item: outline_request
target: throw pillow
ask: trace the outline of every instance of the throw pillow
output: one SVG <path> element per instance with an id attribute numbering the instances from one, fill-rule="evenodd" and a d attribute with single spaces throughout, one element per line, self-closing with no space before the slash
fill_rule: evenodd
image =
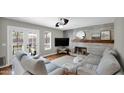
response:
<path id="1" fill-rule="evenodd" d="M 78 56 L 74 58 L 73 61 L 74 63 L 78 63 L 83 61 L 83 58 L 79 56 Z"/>
<path id="2" fill-rule="evenodd" d="M 116 59 L 112 54 L 105 54 L 102 58 L 99 65 L 98 66 L 97 71 L 96 69 L 97 74 L 106 75 L 111 75 L 115 73 L 120 70 L 120 65 Z"/>

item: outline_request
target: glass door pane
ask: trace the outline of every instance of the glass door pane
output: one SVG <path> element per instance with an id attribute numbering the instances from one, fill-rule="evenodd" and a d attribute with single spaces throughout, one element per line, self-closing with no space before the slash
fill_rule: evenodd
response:
<path id="1" fill-rule="evenodd" d="M 12 48 L 12 53 L 14 56 L 16 52 L 22 50 L 23 50 L 23 37 L 24 33 L 23 32 L 19 32 L 13 31 L 12 34 L 12 41 L 13 39 L 12 44 L 13 50 Z"/>
<path id="2" fill-rule="evenodd" d="M 29 53 L 34 56 L 35 55 L 37 54 L 37 34 L 31 33 L 29 33 L 28 36 L 28 40 L 27 49 L 28 53 Z"/>
<path id="3" fill-rule="evenodd" d="M 45 31 L 44 36 L 44 49 L 47 50 L 51 49 L 51 32 L 47 31 Z"/>

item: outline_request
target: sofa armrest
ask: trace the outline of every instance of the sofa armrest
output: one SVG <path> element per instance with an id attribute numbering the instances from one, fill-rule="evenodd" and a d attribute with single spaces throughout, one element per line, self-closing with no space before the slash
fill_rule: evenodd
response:
<path id="1" fill-rule="evenodd" d="M 124 72 L 122 68 L 121 70 L 114 74 L 115 75 L 124 75 Z"/>

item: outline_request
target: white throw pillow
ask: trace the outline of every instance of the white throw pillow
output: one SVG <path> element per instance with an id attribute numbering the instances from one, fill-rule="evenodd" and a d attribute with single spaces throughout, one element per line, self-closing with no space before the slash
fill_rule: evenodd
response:
<path id="1" fill-rule="evenodd" d="M 78 56 L 73 59 L 73 63 L 78 63 L 83 61 L 83 58 L 79 56 Z"/>
<path id="2" fill-rule="evenodd" d="M 98 66 L 97 71 L 96 69 L 97 74 L 106 75 L 111 75 L 115 73 L 120 70 L 120 65 L 116 59 L 112 54 L 105 54 L 102 58 L 99 65 Z"/>

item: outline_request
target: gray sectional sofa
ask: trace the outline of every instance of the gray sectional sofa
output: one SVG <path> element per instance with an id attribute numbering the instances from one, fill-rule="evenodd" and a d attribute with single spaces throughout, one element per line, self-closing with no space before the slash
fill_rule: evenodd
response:
<path id="1" fill-rule="evenodd" d="M 85 59 L 83 62 L 83 64 L 77 67 L 77 74 L 81 75 L 85 75 L 83 74 L 88 75 L 108 75 L 119 74 L 123 74 L 121 66 L 118 60 L 117 59 L 118 54 L 117 53 L 114 49 L 110 48 L 106 48 L 103 53 L 100 54 L 102 55 L 89 54 Z"/>
<path id="2" fill-rule="evenodd" d="M 19 52 L 14 56 L 13 61 L 13 66 L 14 74 L 17 75 L 51 75 L 62 75 L 68 72 L 73 72 L 73 74 L 82 75 L 110 75 L 119 74 L 123 74 L 123 71 L 120 64 L 119 63 L 116 57 L 117 57 L 118 53 L 117 55 L 116 51 L 110 48 L 106 48 L 100 55 L 91 53 L 89 55 L 84 57 L 85 56 L 77 56 L 75 57 L 70 55 L 61 57 L 56 59 L 51 62 L 48 60 L 42 57 L 38 57 L 34 58 L 23 52 Z M 74 62 L 77 61 L 76 63 Z"/>
<path id="3" fill-rule="evenodd" d="M 52 62 L 58 65 L 59 66 L 67 68 L 69 72 L 74 73 L 72 74 L 85 75 L 108 75 L 119 74 L 123 74 L 123 71 L 119 62 L 117 59 L 118 54 L 117 53 L 114 49 L 110 48 L 107 48 L 103 50 L 103 52 L 96 50 L 96 52 L 93 52 L 88 55 L 79 55 L 73 56 L 73 54 L 72 52 L 70 56 L 66 56 L 53 60 Z"/>

